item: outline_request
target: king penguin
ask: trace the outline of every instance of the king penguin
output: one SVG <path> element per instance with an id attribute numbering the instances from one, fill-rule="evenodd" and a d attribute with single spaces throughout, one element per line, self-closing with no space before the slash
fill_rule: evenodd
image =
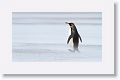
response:
<path id="1" fill-rule="evenodd" d="M 82 39 L 78 32 L 76 27 L 74 23 L 70 23 L 66 22 L 64 23 L 69 24 L 70 28 L 69 26 L 70 30 L 70 34 L 67 41 L 67 45 L 69 42 L 70 41 L 72 41 L 73 46 L 72 44 L 73 49 L 73 52 L 78 51 L 80 50 L 78 50 L 79 42 L 79 38 L 82 43 Z M 72 50 L 68 49 L 71 51 L 72 51 Z"/>

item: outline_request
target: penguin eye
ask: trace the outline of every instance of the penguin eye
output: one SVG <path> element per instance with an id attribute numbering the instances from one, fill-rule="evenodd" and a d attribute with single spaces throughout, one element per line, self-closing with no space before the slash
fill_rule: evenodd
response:
<path id="1" fill-rule="evenodd" d="M 69 25 L 72 26 L 71 22 Z"/>

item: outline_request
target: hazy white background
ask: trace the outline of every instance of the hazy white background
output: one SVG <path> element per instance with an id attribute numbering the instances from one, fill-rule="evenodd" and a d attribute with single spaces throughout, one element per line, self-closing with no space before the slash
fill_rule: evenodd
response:
<path id="1" fill-rule="evenodd" d="M 13 44 L 20 43 L 47 43 L 62 44 L 66 44 L 68 37 L 68 32 L 69 26 L 64 22 L 71 22 L 75 23 L 76 27 L 77 27 L 78 31 L 81 36 L 83 40 L 82 45 L 102 45 L 102 12 L 13 12 L 12 15 L 12 28 Z"/>
<path id="2" fill-rule="evenodd" d="M 12 12 L 12 51 L 13 49 L 12 55 L 13 61 L 101 61 L 102 57 L 102 12 Z M 81 51 L 79 53 L 75 53 L 75 54 L 68 51 L 69 46 L 67 44 L 67 40 L 70 34 L 68 35 L 69 28 L 70 28 L 68 24 L 65 24 L 65 22 L 71 22 L 75 23 L 76 26 L 78 31 L 82 38 L 82 43 L 80 43 L 79 51 Z"/>

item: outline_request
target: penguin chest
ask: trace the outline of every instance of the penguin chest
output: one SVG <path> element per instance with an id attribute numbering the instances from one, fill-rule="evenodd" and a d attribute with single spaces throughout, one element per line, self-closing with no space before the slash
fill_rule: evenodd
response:
<path id="1" fill-rule="evenodd" d="M 73 42 L 73 38 L 71 38 L 69 42 L 69 46 L 73 48 L 74 44 Z"/>
<path id="2" fill-rule="evenodd" d="M 73 48 L 74 43 L 73 42 L 73 38 L 71 38 L 68 44 L 69 46 Z M 68 38 L 71 34 L 71 28 L 69 28 L 68 33 Z"/>

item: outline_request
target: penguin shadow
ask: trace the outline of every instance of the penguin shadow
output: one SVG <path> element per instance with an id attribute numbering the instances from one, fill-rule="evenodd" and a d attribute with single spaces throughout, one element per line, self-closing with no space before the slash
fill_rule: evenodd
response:
<path id="1" fill-rule="evenodd" d="M 68 49 L 69 52 L 76 53 L 74 52 L 81 53 L 79 52 L 81 51 L 77 50 Z"/>

